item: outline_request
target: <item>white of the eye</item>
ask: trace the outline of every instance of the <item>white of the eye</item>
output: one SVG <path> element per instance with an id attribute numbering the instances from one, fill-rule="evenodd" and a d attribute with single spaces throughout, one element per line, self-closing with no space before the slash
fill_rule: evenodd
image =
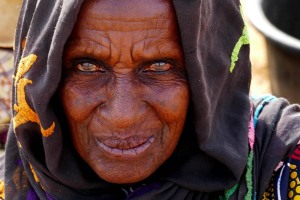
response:
<path id="1" fill-rule="evenodd" d="M 157 62 L 159 63 L 155 63 L 151 66 L 153 66 L 153 70 L 161 71 L 165 71 L 171 68 L 171 65 L 169 63 L 163 62 Z"/>
<path id="2" fill-rule="evenodd" d="M 88 63 L 81 63 L 83 64 L 78 64 L 77 67 L 79 70 L 84 71 L 90 72 L 95 71 L 99 68 L 94 64 Z"/>

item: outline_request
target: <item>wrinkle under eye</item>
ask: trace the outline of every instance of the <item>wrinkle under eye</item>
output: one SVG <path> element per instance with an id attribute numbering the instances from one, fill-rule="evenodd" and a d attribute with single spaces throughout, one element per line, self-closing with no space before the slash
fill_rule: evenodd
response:
<path id="1" fill-rule="evenodd" d="M 162 60 L 146 62 L 141 65 L 139 69 L 139 74 L 138 72 L 139 79 L 143 84 L 148 85 L 163 87 L 166 86 L 172 86 L 180 84 L 181 85 L 182 83 L 186 84 L 187 80 L 186 72 L 185 68 L 179 61 L 171 59 L 172 60 L 168 59 L 169 60 Z"/>

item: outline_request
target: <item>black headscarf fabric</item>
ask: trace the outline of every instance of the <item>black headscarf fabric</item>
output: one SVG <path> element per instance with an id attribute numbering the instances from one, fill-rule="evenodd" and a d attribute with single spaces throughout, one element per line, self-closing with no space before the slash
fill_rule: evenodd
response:
<path id="1" fill-rule="evenodd" d="M 145 181 L 131 185 L 119 185 L 107 183 L 95 174 L 92 170 L 78 155 L 72 144 L 64 115 L 56 94 L 62 78 L 62 63 L 64 46 L 73 28 L 83 0 L 58 0 L 54 1 L 44 0 L 24 0 L 18 24 L 15 48 L 15 66 L 13 96 L 13 116 L 6 148 L 5 190 L 7 199 L 90 199 L 205 199 L 217 199 L 238 184 L 238 188 L 230 195 L 230 199 L 243 199 L 247 192 L 245 173 L 247 166 L 247 160 L 250 150 L 248 143 L 248 125 L 252 115 L 253 105 L 249 99 L 249 89 L 251 74 L 248 40 L 242 16 L 239 0 L 173 0 L 180 30 L 191 94 L 191 102 L 185 127 L 178 145 L 170 159 Z M 299 139 L 299 106 L 290 106 L 282 99 L 265 106 L 267 111 L 261 111 L 256 130 L 256 144 L 254 148 L 253 173 L 253 192 L 260 199 L 276 166 L 294 147 Z M 142 188 L 139 195 L 126 196 L 126 188 Z"/>

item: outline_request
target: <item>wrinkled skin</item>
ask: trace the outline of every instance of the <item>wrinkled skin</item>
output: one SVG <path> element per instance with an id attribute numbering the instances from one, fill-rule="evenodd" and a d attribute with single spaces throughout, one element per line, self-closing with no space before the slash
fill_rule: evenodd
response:
<path id="1" fill-rule="evenodd" d="M 189 91 L 185 73 L 185 69 L 175 13 L 170 1 L 152 0 L 132 0 L 128 1 L 110 0 L 90 0 L 83 3 L 78 20 L 65 48 L 64 59 L 64 71 L 65 75 L 62 85 L 60 97 L 67 117 L 74 145 L 78 153 L 101 178 L 111 183 L 132 183 L 140 181 L 148 177 L 168 159 L 176 147 L 184 125 L 189 99 Z"/>

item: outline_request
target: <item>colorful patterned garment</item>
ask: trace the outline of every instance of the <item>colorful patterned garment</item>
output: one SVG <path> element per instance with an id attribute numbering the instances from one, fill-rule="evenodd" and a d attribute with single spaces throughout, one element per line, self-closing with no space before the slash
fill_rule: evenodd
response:
<path id="1" fill-rule="evenodd" d="M 296 149 L 295 150 L 284 162 L 280 164 L 279 168 L 274 171 L 274 174 L 270 183 L 270 184 L 263 197 L 264 200 L 282 200 L 287 199 L 296 200 L 300 199 L 300 170 L 299 172 L 300 166 L 300 145 L 297 145 Z"/>
<path id="2" fill-rule="evenodd" d="M 268 187 L 263 196 L 263 200 L 283 200 L 287 199 L 296 200 L 300 199 L 300 170 L 299 172 L 300 166 L 300 141 L 295 149 L 284 161 L 280 162 L 274 170 L 274 172 Z M 274 100 L 274 97 L 270 96 L 265 96 L 263 102 L 257 107 L 258 111 L 256 114 L 257 116 L 260 109 L 263 109 L 264 104 Z M 256 125 L 257 122 L 253 124 Z"/>

